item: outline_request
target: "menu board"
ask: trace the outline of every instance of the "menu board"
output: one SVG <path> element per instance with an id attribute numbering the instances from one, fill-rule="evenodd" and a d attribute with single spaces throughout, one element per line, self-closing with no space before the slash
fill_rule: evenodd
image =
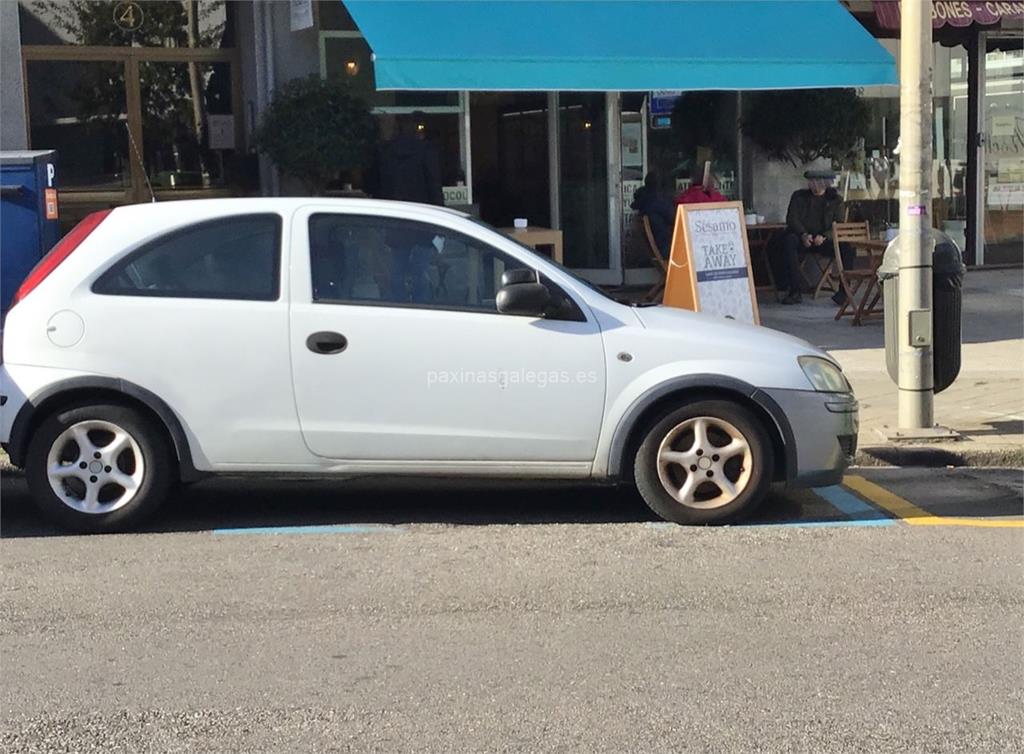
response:
<path id="1" fill-rule="evenodd" d="M 684 205 L 678 206 L 664 298 L 664 304 L 753 324 L 760 324 L 759 314 L 754 286 L 742 204 L 738 201 Z"/>

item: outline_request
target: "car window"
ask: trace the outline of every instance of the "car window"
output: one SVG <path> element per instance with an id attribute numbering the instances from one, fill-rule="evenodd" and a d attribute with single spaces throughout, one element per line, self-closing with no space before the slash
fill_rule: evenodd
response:
<path id="1" fill-rule="evenodd" d="M 608 300 L 615 302 L 616 300 L 606 292 L 593 283 L 587 280 L 549 256 L 543 257 L 547 262 L 556 266 L 565 274 L 591 291 Z M 470 221 L 485 228 L 496 233 L 502 232 L 488 223 L 476 217 L 466 216 Z M 506 238 L 519 246 L 524 250 L 530 254 L 539 256 L 537 251 L 518 240 L 513 236 L 507 235 Z"/>
<path id="2" fill-rule="evenodd" d="M 497 312 L 495 300 L 503 272 L 514 269 L 528 269 L 527 265 L 482 242 L 443 227 L 397 218 L 321 213 L 311 216 L 309 223 L 310 254 L 313 300 L 318 302 L 413 306 Z M 552 289 L 564 299 L 566 295 L 552 285 Z"/>
<path id="3" fill-rule="evenodd" d="M 276 300 L 279 295 L 280 237 L 281 220 L 277 214 L 235 215 L 204 222 L 177 230 L 148 243 L 116 264 L 99 278 L 93 287 L 93 292 L 110 295 L 154 296 L 256 300 Z"/>

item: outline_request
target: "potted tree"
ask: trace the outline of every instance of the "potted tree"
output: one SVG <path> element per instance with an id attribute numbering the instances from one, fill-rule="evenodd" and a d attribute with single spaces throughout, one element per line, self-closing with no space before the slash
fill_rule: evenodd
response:
<path id="1" fill-rule="evenodd" d="M 797 167 L 825 158 L 843 164 L 848 162 L 854 148 L 869 126 L 870 114 L 867 106 L 853 89 L 809 89 L 803 90 L 763 92 L 752 96 L 746 115 L 742 120 L 743 133 L 770 159 L 785 162 Z"/>
<path id="2" fill-rule="evenodd" d="M 274 98 L 262 118 L 255 134 L 258 149 L 269 156 L 283 172 L 299 180 L 311 195 L 321 195 L 334 182 L 367 164 L 375 141 L 375 126 L 373 117 L 366 102 L 352 93 L 346 82 L 339 80 L 323 80 L 316 76 L 293 80 L 276 91 Z"/>

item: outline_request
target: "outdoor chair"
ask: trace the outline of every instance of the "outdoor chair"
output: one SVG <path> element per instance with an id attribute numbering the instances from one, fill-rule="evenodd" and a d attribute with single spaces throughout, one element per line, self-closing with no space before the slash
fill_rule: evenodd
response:
<path id="1" fill-rule="evenodd" d="M 662 256 L 655 241 L 648 217 L 642 216 L 641 221 L 650 255 L 650 259 L 651 263 L 660 274 L 660 279 L 645 295 L 646 300 L 651 301 L 656 300 L 658 296 L 663 295 L 668 269 L 667 262 Z"/>
<path id="2" fill-rule="evenodd" d="M 876 274 L 877 266 L 873 263 L 866 269 L 858 269 L 848 270 L 844 268 L 840 248 L 841 243 L 853 243 L 870 240 L 869 223 L 865 221 L 856 223 L 833 223 L 832 235 L 833 241 L 833 259 L 829 270 L 826 274 L 837 289 L 844 291 L 846 295 L 845 301 L 839 307 L 834 318 L 838 320 L 846 316 L 853 316 L 853 325 L 860 325 L 863 320 L 882 311 L 878 305 L 881 299 L 881 287 L 877 285 Z"/>
<path id="3" fill-rule="evenodd" d="M 801 249 L 798 259 L 798 268 L 808 288 L 813 291 L 813 298 L 817 299 L 823 292 L 835 294 L 840 290 L 835 272 L 835 265 L 832 257 L 818 253 L 809 249 Z M 809 257 L 817 269 L 817 277 L 816 282 L 810 282 L 803 270 Z M 868 223 L 851 223 L 845 222 L 838 224 L 842 227 L 848 226 L 852 228 L 863 229 L 863 237 L 867 239 Z M 847 207 L 844 214 L 844 220 L 849 220 L 849 207 Z"/>
<path id="4" fill-rule="evenodd" d="M 837 293 L 841 288 L 841 279 L 842 266 L 839 251 L 839 244 L 845 242 L 852 242 L 869 239 L 869 226 L 868 221 L 847 223 L 833 223 L 832 231 L 833 253 L 832 257 L 813 254 L 822 272 L 821 276 L 814 290 L 814 299 L 824 292 Z"/>

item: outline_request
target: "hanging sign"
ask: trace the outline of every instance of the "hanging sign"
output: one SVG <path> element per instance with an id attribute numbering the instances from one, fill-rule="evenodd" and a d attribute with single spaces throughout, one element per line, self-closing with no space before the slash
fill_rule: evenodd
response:
<path id="1" fill-rule="evenodd" d="M 312 0 L 291 0 L 290 5 L 290 30 L 294 32 L 314 27 L 314 17 Z"/>
<path id="2" fill-rule="evenodd" d="M 1004 19 L 1018 19 L 1024 16 L 1024 3 L 1019 0 L 998 2 L 990 0 L 935 0 L 931 5 L 932 28 L 940 28 L 946 25 L 962 28 L 975 24 L 984 25 L 992 25 L 1000 22 Z M 899 0 L 874 0 L 873 4 L 876 17 L 881 27 L 887 29 L 900 29 L 900 9 Z"/>
<path id="3" fill-rule="evenodd" d="M 717 202 L 678 206 L 663 304 L 757 325 L 760 323 L 747 238 L 742 202 Z"/>

